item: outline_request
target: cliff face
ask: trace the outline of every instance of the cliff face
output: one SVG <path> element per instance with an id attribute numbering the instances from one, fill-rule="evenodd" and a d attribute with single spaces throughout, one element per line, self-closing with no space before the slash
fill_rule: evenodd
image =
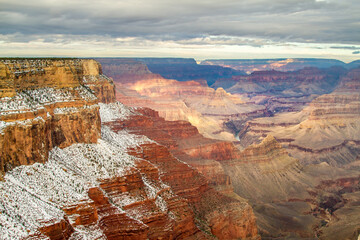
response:
<path id="1" fill-rule="evenodd" d="M 82 61 L 83 73 L 83 84 L 91 89 L 95 94 L 98 99 L 99 102 L 108 103 L 116 102 L 115 101 L 115 89 L 114 84 L 112 80 L 106 76 L 102 74 L 102 66 L 97 62 L 93 60 Z"/>
<path id="2" fill-rule="evenodd" d="M 24 59 L 26 60 L 2 60 L 0 64 L 1 88 L 1 97 L 11 97 L 15 96 L 17 91 L 20 92 L 23 90 L 42 88 L 49 87 L 53 88 L 76 87 L 80 85 L 82 76 L 82 68 L 81 60 L 62 60 L 38 59 L 30 60 Z"/>
<path id="3" fill-rule="evenodd" d="M 100 119 L 98 101 L 111 102 L 115 99 L 113 82 L 102 76 L 100 66 L 94 60 L 60 60 L 40 59 L 34 60 L 2 60 L 1 89 L 1 127 L 0 143 L 1 169 L 2 174 L 16 166 L 38 162 L 44 163 L 48 157 L 49 150 L 56 146 L 63 148 L 79 142 L 88 143 L 95 143 L 100 136 Z M 89 89 L 93 88 L 95 95 Z M 91 79 L 91 84 L 90 82 L 86 79 Z"/>

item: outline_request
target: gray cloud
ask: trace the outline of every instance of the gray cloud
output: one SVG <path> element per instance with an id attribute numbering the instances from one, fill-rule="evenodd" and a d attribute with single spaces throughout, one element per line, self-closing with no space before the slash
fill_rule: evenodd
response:
<path id="1" fill-rule="evenodd" d="M 360 51 L 360 47 L 352 46 L 331 46 L 330 48 L 334 49 L 338 49 L 351 50 L 357 50 L 359 49 Z"/>
<path id="2" fill-rule="evenodd" d="M 351 53 L 353 54 L 360 54 L 360 51 L 355 51 L 353 52 Z"/>
<path id="3" fill-rule="evenodd" d="M 71 37 L 83 35 L 93 36 L 128 37 L 140 37 L 145 39 L 158 40 L 190 41 L 195 42 L 202 38 L 202 44 L 207 44 L 211 36 L 221 37 L 215 41 L 225 44 L 245 44 L 241 41 L 230 37 L 255 38 L 267 39 L 271 42 L 298 42 L 354 44 L 360 44 L 360 1 L 356 0 L 329 1 L 303 0 L 248 0 L 244 1 L 230 0 L 217 1 L 213 0 L 185 0 L 181 1 L 151 0 L 109 0 L 105 1 L 85 0 L 65 0 L 61 1 L 41 0 L 24 1 L 20 0 L 0 0 L 0 33 L 4 35 L 15 34 L 31 39 L 30 35 L 67 35 Z M 52 41 L 51 37 L 47 40 Z M 256 45 L 262 44 L 252 43 Z"/>

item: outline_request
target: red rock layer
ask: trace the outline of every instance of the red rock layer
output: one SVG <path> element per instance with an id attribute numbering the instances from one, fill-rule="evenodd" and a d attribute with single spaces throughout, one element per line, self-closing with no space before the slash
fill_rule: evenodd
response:
<path id="1" fill-rule="evenodd" d="M 185 153 L 182 149 L 186 142 L 194 143 L 195 147 L 201 144 L 208 144 L 213 147 L 213 151 L 211 155 L 203 153 L 201 158 L 218 158 L 222 153 L 220 149 L 223 145 L 222 142 L 203 138 L 198 132 L 196 128 L 192 126 L 187 122 L 177 121 L 172 122 L 166 121 L 158 116 L 157 112 L 147 108 L 137 110 L 144 115 L 136 115 L 127 120 L 121 122 L 108 124 L 115 132 L 124 128 L 132 133 L 144 135 L 164 145 L 162 146 L 154 143 L 142 145 L 141 147 L 130 150 L 129 153 L 137 157 L 145 159 L 157 166 L 162 173 L 160 177 L 165 183 L 169 185 L 176 194 L 186 199 L 194 210 L 196 218 L 201 219 L 205 219 L 205 223 L 198 222 L 203 230 L 209 229 L 212 233 L 220 239 L 251 238 L 257 238 L 257 229 L 254 216 L 251 207 L 245 202 L 224 195 L 214 190 L 208 183 L 208 182 L 198 171 L 186 164 L 177 160 L 172 153 L 180 159 L 189 163 L 196 158 Z M 229 178 L 223 174 L 216 183 L 220 185 L 226 184 L 231 185 Z M 225 192 L 234 194 L 229 187 Z M 168 147 L 173 150 L 169 153 Z"/>
<path id="2" fill-rule="evenodd" d="M 103 232 L 107 239 L 114 239 L 112 240 L 121 239 L 131 240 L 140 239 L 147 239 L 147 235 L 148 227 L 142 223 L 138 221 L 127 216 L 125 212 L 120 212 L 118 208 L 111 204 L 108 197 L 105 196 L 103 191 L 99 188 L 91 188 L 88 193 L 91 200 L 93 200 L 96 207 L 95 209 L 98 216 L 97 223 L 100 228 Z M 107 186 L 104 183 L 103 186 Z"/>
<path id="3" fill-rule="evenodd" d="M 52 240 L 58 240 L 69 239 L 71 235 L 74 231 L 73 227 L 70 225 L 67 219 L 64 219 L 59 222 L 55 223 L 44 223 L 48 225 L 45 227 L 41 227 L 39 230 L 42 234 L 48 237 Z"/>

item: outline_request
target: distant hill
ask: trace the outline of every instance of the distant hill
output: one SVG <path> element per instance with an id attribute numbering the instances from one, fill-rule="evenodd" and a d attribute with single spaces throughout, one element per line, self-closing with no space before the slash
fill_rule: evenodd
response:
<path id="1" fill-rule="evenodd" d="M 305 58 L 281 58 L 279 59 L 223 59 L 205 60 L 201 62 L 201 65 L 209 65 L 214 66 L 214 65 L 231 68 L 235 70 L 247 72 L 245 73 L 249 74 L 255 71 L 271 70 L 286 71 L 295 71 L 307 67 L 328 68 L 334 66 L 341 66 L 346 68 L 347 64 L 341 61 L 333 59 L 327 59 Z"/>

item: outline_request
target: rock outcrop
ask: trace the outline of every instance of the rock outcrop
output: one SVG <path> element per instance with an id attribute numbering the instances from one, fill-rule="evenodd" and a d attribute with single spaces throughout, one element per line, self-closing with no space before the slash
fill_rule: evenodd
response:
<path id="1" fill-rule="evenodd" d="M 115 100 L 114 87 L 111 80 L 101 75 L 101 68 L 98 63 L 92 60 L 65 59 L 61 60 L 49 59 L 32 59 L 16 60 L 8 59 L 1 61 L 1 113 L 0 117 L 1 125 L 0 143 L 1 147 L 1 163 L 0 170 L 2 174 L 7 171 L 17 166 L 39 162 L 44 163 L 48 157 L 49 150 L 56 146 L 63 148 L 75 143 L 95 143 L 100 136 L 100 119 L 98 101 L 111 102 Z M 85 84 L 87 79 L 91 79 L 89 85 Z"/>
<path id="2" fill-rule="evenodd" d="M 83 84 L 91 89 L 94 93 L 98 99 L 99 102 L 106 103 L 110 103 L 115 102 L 116 98 L 115 97 L 115 89 L 114 84 L 112 80 L 106 76 L 102 74 L 102 66 L 97 62 L 93 60 L 86 60 L 88 61 L 83 61 L 82 65 L 83 69 Z"/>

